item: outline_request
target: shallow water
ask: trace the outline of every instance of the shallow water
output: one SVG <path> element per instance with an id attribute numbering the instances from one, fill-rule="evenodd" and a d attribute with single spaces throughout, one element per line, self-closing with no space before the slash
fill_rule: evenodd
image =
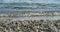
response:
<path id="1" fill-rule="evenodd" d="M 44 11 L 60 11 L 60 4 L 48 4 L 36 3 L 32 4 L 34 3 L 9 3 L 11 4 L 7 3 L 5 3 L 1 4 L 0 2 L 0 13 L 9 13 L 11 10 L 11 12 L 18 11 L 39 11 L 37 12 Z M 10 19 L 17 20 L 38 20 L 42 19 L 46 20 L 47 19 L 52 20 L 57 19 L 55 20 L 60 19 L 60 16 L 41 16 L 39 17 L 18 17 L 12 18 Z M 6 18 L 8 17 L 4 17 L 0 18 L 1 19 L 7 19 L 11 17 Z"/>
<path id="2" fill-rule="evenodd" d="M 15 18 L 7 17 L 1 17 L 0 20 L 6 19 L 4 20 L 8 19 L 12 19 L 12 21 L 19 20 L 23 20 L 21 21 L 26 20 L 42 20 L 40 19 L 47 20 L 60 20 L 60 16 L 42 16 L 38 17 L 13 17 Z"/>

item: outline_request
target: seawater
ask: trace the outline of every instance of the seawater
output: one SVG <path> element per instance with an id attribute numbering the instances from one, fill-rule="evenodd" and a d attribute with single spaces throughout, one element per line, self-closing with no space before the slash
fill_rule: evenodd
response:
<path id="1" fill-rule="evenodd" d="M 0 3 L 0 13 L 5 13 L 12 12 L 13 13 L 15 11 L 23 11 L 21 12 L 28 11 L 34 11 L 32 12 L 36 11 L 40 12 L 41 11 L 60 11 L 60 4 L 52 4 L 54 3 L 50 4 L 38 3 Z M 60 16 L 42 16 L 38 17 L 18 17 L 12 18 L 10 19 L 19 20 L 38 20 L 42 19 L 46 20 L 47 19 L 51 20 L 58 19 L 56 20 L 60 19 Z M 3 17 L 1 18 L 0 19 L 7 19 L 7 17 Z M 8 18 L 9 18 L 9 17 L 8 16 Z"/>

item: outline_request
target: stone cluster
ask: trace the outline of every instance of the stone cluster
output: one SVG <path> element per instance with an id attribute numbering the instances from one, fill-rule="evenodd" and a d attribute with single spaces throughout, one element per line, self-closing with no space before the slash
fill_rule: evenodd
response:
<path id="1" fill-rule="evenodd" d="M 8 19 L 9 20 L 4 21 L 0 21 L 0 32 L 60 32 L 60 20 L 55 20 L 51 21 L 47 20 L 46 21 L 42 20 L 29 20 L 19 21 L 21 20 L 12 21 Z"/>

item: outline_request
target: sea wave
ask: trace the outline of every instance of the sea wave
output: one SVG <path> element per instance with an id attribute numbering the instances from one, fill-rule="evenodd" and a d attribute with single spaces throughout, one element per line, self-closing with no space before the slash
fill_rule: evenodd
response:
<path id="1" fill-rule="evenodd" d="M 3 10 L 14 10 L 19 11 L 17 10 L 21 11 L 19 10 L 23 11 L 21 10 L 25 11 L 23 10 L 35 11 L 33 10 L 40 11 L 59 11 L 60 9 L 60 4 L 52 4 L 54 3 L 50 4 L 38 3 L 0 3 L 0 11 Z"/>

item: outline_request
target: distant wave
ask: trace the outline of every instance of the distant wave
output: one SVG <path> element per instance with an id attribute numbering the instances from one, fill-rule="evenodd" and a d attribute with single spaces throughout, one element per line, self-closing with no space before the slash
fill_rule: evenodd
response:
<path id="1" fill-rule="evenodd" d="M 0 0 L 0 3 L 18 3 L 23 2 L 34 3 L 60 3 L 60 0 Z"/>
<path id="2" fill-rule="evenodd" d="M 3 10 L 17 10 L 15 11 L 19 10 L 23 10 L 26 9 L 26 10 L 30 9 L 30 11 L 35 10 L 43 11 L 46 10 L 44 11 L 48 10 L 46 11 L 52 10 L 50 11 L 56 10 L 60 10 L 60 4 L 52 4 L 54 3 L 50 4 L 40 3 L 0 3 L 0 11 Z"/>

